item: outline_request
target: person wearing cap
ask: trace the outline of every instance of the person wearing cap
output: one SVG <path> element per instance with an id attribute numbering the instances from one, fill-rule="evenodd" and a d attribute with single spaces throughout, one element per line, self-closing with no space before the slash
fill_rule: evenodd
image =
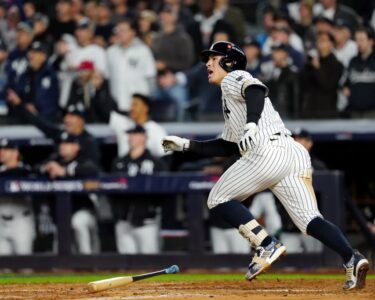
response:
<path id="1" fill-rule="evenodd" d="M 358 27 L 360 23 L 360 18 L 353 9 L 345 5 L 340 3 L 336 0 L 320 0 L 320 3 L 317 3 L 314 7 L 314 16 L 322 16 L 333 21 L 334 22 L 339 19 L 345 20 L 349 24 L 351 32 L 354 32 Z"/>
<path id="2" fill-rule="evenodd" d="M 70 179 L 76 177 L 89 177 L 96 176 L 99 172 L 99 166 L 87 156 L 81 153 L 80 139 L 76 136 L 63 131 L 58 142 L 58 150 L 49 157 L 39 168 L 41 174 L 46 174 L 51 180 L 62 179 Z M 74 241 L 78 253 L 83 254 L 89 254 L 98 253 L 99 247 L 98 227 L 94 211 L 94 205 L 91 199 L 91 195 L 73 195 L 72 204 L 72 209 L 73 213 L 71 219 L 71 224 L 75 237 Z"/>
<path id="3" fill-rule="evenodd" d="M 339 82 L 343 72 L 343 66 L 337 59 L 333 53 L 335 42 L 333 34 L 328 32 L 320 32 L 317 37 L 317 53 L 313 56 L 309 56 L 308 60 L 302 73 L 302 85 L 301 90 L 303 90 L 301 109 L 303 117 L 320 119 L 329 118 L 338 118 L 338 109 L 337 107 Z"/>
<path id="4" fill-rule="evenodd" d="M 88 18 L 83 18 L 78 21 L 76 25 L 75 36 L 77 40 L 78 44 L 78 48 L 74 50 L 73 55 L 74 60 L 73 65 L 76 68 L 78 68 L 81 62 L 91 60 L 94 64 L 95 69 L 100 72 L 106 77 L 108 77 L 108 68 L 106 58 L 105 51 L 102 47 L 98 45 L 93 42 L 95 31 L 95 24 L 91 22 Z"/>
<path id="5" fill-rule="evenodd" d="M 14 196 L 2 195 L 0 198 L 0 255 L 30 255 L 33 251 L 33 244 L 35 237 L 35 222 L 31 199 L 29 196 Z M 0 141 L 0 178 L 5 179 L 12 177 L 28 177 L 31 173 L 31 167 L 23 163 L 22 156 L 17 145 L 11 140 L 3 138 Z"/>
<path id="6" fill-rule="evenodd" d="M 272 45 L 276 42 L 284 43 L 289 45 L 297 52 L 301 54 L 304 52 L 304 47 L 302 39 L 294 32 L 291 23 L 290 18 L 277 12 L 274 16 L 274 24 L 272 29 L 271 34 L 265 42 L 262 48 L 262 54 L 266 55 L 270 54 Z M 283 32 L 285 36 L 280 36 Z"/>
<path id="7" fill-rule="evenodd" d="M 351 59 L 357 55 L 358 51 L 357 45 L 351 38 L 351 34 L 349 24 L 342 20 L 338 19 L 335 24 L 333 33 L 335 38 L 335 46 L 334 53 L 337 59 L 342 63 L 345 68 L 347 68 Z"/>
<path id="8" fill-rule="evenodd" d="M 24 100 L 35 108 L 39 115 L 44 118 L 52 121 L 56 120 L 59 108 L 58 107 L 59 88 L 57 75 L 55 70 L 48 61 L 48 46 L 38 41 L 34 41 L 31 46 L 28 52 L 29 69 L 25 74 L 25 81 L 24 90 L 21 94 Z"/>
<path id="9" fill-rule="evenodd" d="M 17 31 L 16 38 L 17 44 L 15 49 L 9 53 L 8 57 L 6 61 L 5 69 L 7 76 L 7 88 L 13 89 L 18 93 L 23 91 L 24 87 L 24 83 L 19 81 L 27 70 L 28 62 L 27 54 L 33 40 L 34 35 L 32 26 L 25 22 L 19 22 L 17 25 Z"/>
<path id="10" fill-rule="evenodd" d="M 132 94 L 138 93 L 149 96 L 153 90 L 155 85 L 156 69 L 155 60 L 150 48 L 141 41 L 137 36 L 137 25 L 135 21 L 129 19 L 125 19 L 116 24 L 115 32 L 117 43 L 111 46 L 107 50 L 107 57 L 109 72 L 109 77 L 110 91 L 116 102 L 119 110 L 123 112 L 129 112 L 132 100 Z"/>
<path id="11" fill-rule="evenodd" d="M 158 221 L 157 207 L 154 200 L 147 195 L 135 195 L 127 194 L 125 200 L 123 195 L 117 195 L 112 198 L 112 202 L 116 218 L 115 231 L 116 244 L 118 252 L 122 254 L 155 254 L 160 252 L 160 248 L 159 233 L 160 225 Z M 147 136 L 146 131 L 141 125 L 137 125 L 125 131 L 128 136 L 129 152 L 124 156 L 116 158 L 112 164 L 111 171 L 121 174 L 123 176 L 133 177 L 141 175 L 151 175 L 158 172 L 165 171 L 166 167 L 163 161 L 153 156 L 146 148 Z"/>
<path id="12" fill-rule="evenodd" d="M 375 91 L 375 52 L 374 48 L 375 40 L 375 35 L 374 30 L 370 27 L 359 27 L 355 33 L 355 40 L 358 47 L 358 54 L 350 61 L 347 73 L 347 79 L 344 85 L 343 91 L 344 95 L 348 97 L 348 105 L 345 111 L 353 118 L 373 118 L 375 115 L 375 103 L 374 99 Z"/>
<path id="13" fill-rule="evenodd" d="M 116 104 L 109 91 L 109 83 L 100 72 L 96 71 L 95 70 L 93 61 L 82 61 L 78 68 L 78 77 L 73 81 L 67 105 L 82 103 L 85 108 L 86 123 L 108 123 L 111 110 L 117 110 Z"/>
<path id="14" fill-rule="evenodd" d="M 165 129 L 159 124 L 151 119 L 151 105 L 149 97 L 141 94 L 133 94 L 130 111 L 128 116 L 115 111 L 112 111 L 110 115 L 109 126 L 116 134 L 118 149 L 118 156 L 123 156 L 127 154 L 129 150 L 128 137 L 126 131 L 136 125 L 142 126 L 147 131 L 147 136 L 146 147 L 154 157 L 160 157 L 166 155 L 162 147 L 160 147 L 160 140 L 166 133 Z"/>
<path id="15" fill-rule="evenodd" d="M 289 55 L 289 49 L 288 45 L 282 44 L 277 44 L 271 47 L 272 51 L 271 55 L 272 59 L 272 67 L 267 77 L 263 78 L 270 90 L 269 95 L 272 100 L 273 105 L 275 106 L 282 117 L 290 119 L 299 117 L 300 90 L 299 83 L 299 76 L 297 67 L 293 65 L 292 61 Z M 265 68 L 263 63 L 263 69 Z"/>
<path id="16" fill-rule="evenodd" d="M 183 28 L 178 27 L 178 17 L 177 12 L 169 5 L 167 4 L 162 6 L 159 15 L 160 30 L 154 40 L 152 49 L 155 56 L 157 67 L 159 70 L 162 66 L 169 68 L 175 72 L 184 70 L 192 66 L 194 59 L 194 45 L 192 39 Z"/>
<path id="17" fill-rule="evenodd" d="M 245 53 L 247 59 L 247 63 L 246 70 L 251 73 L 252 76 L 256 77 L 261 74 L 259 73 L 261 72 L 260 67 L 262 52 L 260 43 L 255 40 L 250 38 L 251 37 L 247 37 L 244 41 L 242 47 Z"/>
<path id="18" fill-rule="evenodd" d="M 49 55 L 53 52 L 54 44 L 55 41 L 49 29 L 49 18 L 45 15 L 41 13 L 37 12 L 32 18 L 31 21 L 33 26 L 34 34 L 34 41 L 38 41 L 47 46 L 48 52 Z"/>
<path id="19" fill-rule="evenodd" d="M 63 35 L 66 34 L 74 35 L 74 32 L 76 27 L 76 23 L 73 17 L 72 4 L 72 0 L 57 0 L 56 2 L 55 9 L 56 13 L 55 18 L 51 20 L 50 31 L 55 41 L 60 40 Z"/>
<path id="20" fill-rule="evenodd" d="M 97 20 L 94 39 L 95 43 L 100 45 L 103 47 L 105 47 L 109 45 L 111 36 L 112 36 L 114 28 L 114 23 L 112 19 L 112 11 L 109 6 L 109 3 L 105 1 L 100 1 L 97 5 Z"/>
<path id="21" fill-rule="evenodd" d="M 85 109 L 81 102 L 75 105 L 70 105 L 66 108 L 63 120 L 63 129 L 58 125 L 45 119 L 37 114 L 37 112 L 29 107 L 15 92 L 10 90 L 8 93 L 8 102 L 14 110 L 16 115 L 34 125 L 40 130 L 49 138 L 53 139 L 57 143 L 60 139 L 61 134 L 65 131 L 78 137 L 80 143 L 81 149 L 80 153 L 85 156 L 96 162 L 98 162 L 100 158 L 100 152 L 99 147 L 95 139 L 85 128 Z"/>
<path id="22" fill-rule="evenodd" d="M 154 11 L 145 9 L 141 12 L 137 21 L 138 21 L 139 35 L 140 39 L 148 46 L 152 48 L 153 42 L 157 33 L 157 15 Z"/>

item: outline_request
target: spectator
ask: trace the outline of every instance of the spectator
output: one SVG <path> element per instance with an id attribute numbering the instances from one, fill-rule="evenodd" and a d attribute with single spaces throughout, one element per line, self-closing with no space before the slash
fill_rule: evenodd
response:
<path id="1" fill-rule="evenodd" d="M 352 39 L 351 41 L 351 36 L 350 29 L 347 23 L 343 20 L 339 20 L 336 21 L 333 33 L 335 38 L 335 49 L 334 54 L 335 52 L 336 57 L 343 65 L 346 69 L 349 65 L 349 63 L 353 57 L 357 55 L 358 51 L 356 43 Z"/>
<path id="2" fill-rule="evenodd" d="M 261 45 L 256 41 L 248 38 L 247 40 L 246 38 L 242 46 L 242 47 L 245 53 L 247 61 L 246 71 L 250 72 L 253 77 L 257 77 L 260 75 L 261 69 L 260 70 L 262 52 L 261 51 Z"/>
<path id="3" fill-rule="evenodd" d="M 100 72 L 106 77 L 108 77 L 108 70 L 105 52 L 103 48 L 93 43 L 94 34 L 95 30 L 95 26 L 88 18 L 83 18 L 77 22 L 77 26 L 75 34 L 79 47 L 75 49 L 73 54 L 72 54 L 74 62 L 73 63 L 73 67 L 78 68 L 78 67 L 82 61 L 91 60 L 94 64 L 96 69 Z"/>
<path id="4" fill-rule="evenodd" d="M 302 101 L 302 111 L 305 117 L 310 118 L 315 118 L 319 119 L 324 118 L 334 118 L 338 116 L 337 103 L 337 92 L 340 78 L 341 78 L 343 70 L 343 66 L 336 58 L 333 53 L 334 45 L 335 45 L 334 36 L 330 33 L 323 32 L 318 34 L 317 43 L 317 52 L 310 51 L 307 63 L 302 74 L 302 89 L 304 92 Z"/>
<path id="5" fill-rule="evenodd" d="M 371 28 L 361 27 L 355 32 L 355 38 L 358 48 L 358 55 L 351 60 L 347 71 L 348 77 L 343 91 L 344 95 L 348 97 L 349 101 L 347 110 L 353 118 L 358 117 L 366 117 L 373 118 L 375 115 L 375 103 L 374 99 L 375 91 L 375 64 L 374 41 L 374 32 Z"/>
<path id="6" fill-rule="evenodd" d="M 116 24 L 123 20 L 125 18 L 133 19 L 135 16 L 135 12 L 127 3 L 128 0 L 111 0 L 111 5 L 112 3 L 114 13 L 112 17 L 113 23 Z"/>
<path id="7" fill-rule="evenodd" d="M 146 95 L 150 95 L 155 85 L 156 68 L 152 52 L 137 36 L 137 28 L 135 22 L 125 19 L 118 23 L 116 27 L 116 35 L 118 43 L 108 48 L 107 53 L 107 57 L 109 69 L 109 80 L 111 93 L 115 100 L 120 111 L 129 112 L 133 93 L 140 93 Z"/>
<path id="8" fill-rule="evenodd" d="M 84 9 L 83 7 L 84 14 L 92 23 L 96 24 L 98 20 L 98 5 L 95 0 L 88 0 L 84 5 Z"/>
<path id="9" fill-rule="evenodd" d="M 234 30 L 230 24 L 225 21 L 218 15 L 214 13 L 215 4 L 215 0 L 199 0 L 198 3 L 199 8 L 199 12 L 194 16 L 195 21 L 188 26 L 187 27 L 187 31 L 190 35 L 194 43 L 195 55 L 196 60 L 204 48 L 209 48 L 213 40 L 215 33 L 219 31 L 228 33 L 230 37 L 230 40 L 235 40 L 235 35 Z"/>
<path id="10" fill-rule="evenodd" d="M 296 20 L 296 24 L 294 26 L 296 33 L 303 39 L 304 49 L 309 50 L 314 47 L 315 43 L 315 35 L 313 23 L 314 18 L 313 15 L 313 1 L 309 0 L 303 0 L 298 2 L 298 10 L 297 12 L 298 20 Z M 289 5 L 296 4 L 293 3 Z"/>
<path id="11" fill-rule="evenodd" d="M 4 195 L 0 197 L 0 255 L 31 255 L 33 251 L 33 242 L 35 238 L 35 223 L 31 200 L 30 196 L 6 196 Z M 22 156 L 16 144 L 7 139 L 0 139 L 0 178 L 5 179 L 12 177 L 25 177 L 29 175 L 31 171 L 30 167 L 22 162 Z"/>
<path id="12" fill-rule="evenodd" d="M 297 52 L 302 54 L 304 51 L 303 42 L 301 38 L 294 32 L 291 26 L 290 21 L 287 17 L 277 13 L 274 17 L 274 25 L 271 32 L 271 36 L 269 36 L 262 48 L 263 55 L 267 55 L 271 53 L 271 49 L 272 45 L 276 42 L 287 44 L 291 46 Z M 291 57 L 293 55 L 290 53 Z M 284 33 L 284 35 L 280 34 Z"/>
<path id="13" fill-rule="evenodd" d="M 17 26 L 17 46 L 14 50 L 10 52 L 8 57 L 6 63 L 5 69 L 7 74 L 7 87 L 12 89 L 21 94 L 24 88 L 23 83 L 20 82 L 20 79 L 24 74 L 27 70 L 28 64 L 27 53 L 32 42 L 33 38 L 33 29 L 29 24 L 24 22 L 20 22 Z"/>
<path id="14" fill-rule="evenodd" d="M 52 154 L 50 158 L 40 166 L 40 173 L 48 175 L 50 179 L 54 180 L 59 179 L 65 179 L 77 177 L 92 177 L 97 175 L 99 171 L 99 167 L 88 157 L 81 153 L 80 141 L 78 137 L 64 132 L 61 136 L 57 153 Z M 97 222 L 94 213 L 94 206 L 88 195 L 74 195 L 72 200 L 73 212 L 71 220 L 71 224 L 75 239 L 75 244 L 79 254 L 89 254 L 98 253 L 100 247 L 99 243 L 98 228 Z"/>
<path id="15" fill-rule="evenodd" d="M 76 22 L 73 17 L 72 6 L 72 0 L 58 0 L 56 4 L 56 17 L 51 22 L 50 31 L 55 41 L 60 40 L 63 34 L 68 34 L 73 35 L 76 27 Z"/>
<path id="16" fill-rule="evenodd" d="M 170 6 L 174 12 L 177 16 L 178 21 L 179 25 L 180 25 L 186 28 L 190 24 L 194 21 L 193 15 L 191 11 L 186 7 L 186 3 L 183 3 L 183 1 L 177 0 L 162 0 L 163 4 L 162 4 Z"/>
<path id="17" fill-rule="evenodd" d="M 271 32 L 271 36 L 269 40 L 273 44 L 268 44 L 267 41 L 265 47 L 271 46 L 283 44 L 286 48 L 293 65 L 299 70 L 297 71 L 301 71 L 304 65 L 304 60 L 303 53 L 296 50 L 290 43 L 290 36 L 291 32 L 289 28 L 290 27 L 280 26 L 275 26 Z M 264 57 L 264 62 L 270 61 L 271 57 L 272 56 L 268 55 Z M 264 47 L 262 52 L 263 54 L 273 52 L 264 51 Z"/>
<path id="18" fill-rule="evenodd" d="M 148 47 L 152 48 L 153 46 L 154 40 L 157 33 L 157 16 L 155 12 L 151 10 L 143 10 L 140 14 L 140 15 L 138 19 L 139 37 Z"/>
<path id="19" fill-rule="evenodd" d="M 0 6 L 0 35 L 6 44 L 9 51 L 13 51 L 17 46 L 17 26 L 20 20 L 19 12 L 17 6 L 12 6 L 8 8 L 8 5 L 1 1 Z"/>
<path id="20" fill-rule="evenodd" d="M 58 115 L 58 98 L 59 92 L 57 76 L 55 71 L 47 61 L 48 55 L 48 50 L 47 46 L 38 41 L 32 42 L 32 44 L 28 53 L 28 57 L 29 67 L 25 73 L 21 75 L 19 80 L 20 86 L 18 93 L 32 111 L 34 111 L 43 118 L 48 120 L 55 121 Z"/>
<path id="21" fill-rule="evenodd" d="M 272 73 L 268 75 L 268 79 L 265 80 L 265 84 L 269 87 L 269 96 L 277 110 L 283 118 L 297 118 L 299 114 L 300 91 L 299 86 L 299 75 L 296 67 L 291 64 L 287 46 L 283 44 L 272 46 L 272 62 L 273 66 Z"/>
<path id="22" fill-rule="evenodd" d="M 59 106 L 64 109 L 66 108 L 68 100 L 70 93 L 72 83 L 76 76 L 76 69 L 74 66 L 75 62 L 75 58 L 74 56 L 78 47 L 77 43 L 74 37 L 68 34 L 64 34 L 61 38 L 56 44 L 55 53 L 51 60 L 53 64 L 58 71 L 58 76 L 60 87 Z"/>
<path id="23" fill-rule="evenodd" d="M 6 46 L 4 42 L 0 39 L 0 115 L 6 114 L 8 109 L 7 110 L 6 97 L 6 93 L 7 79 L 5 67 L 6 66 L 6 62 L 8 55 L 8 51 Z"/>
<path id="24" fill-rule="evenodd" d="M 98 2 L 97 11 L 97 21 L 96 25 L 94 42 L 104 48 L 108 46 L 111 42 L 111 37 L 113 33 L 114 25 L 114 24 L 112 20 L 112 12 L 110 9 L 109 4 L 103 1 L 99 3 Z"/>
<path id="25" fill-rule="evenodd" d="M 48 51 L 49 56 L 53 53 L 54 47 L 54 39 L 52 35 L 50 34 L 49 29 L 49 20 L 47 16 L 38 12 L 38 13 L 35 14 L 31 20 L 33 25 L 34 35 L 34 41 L 38 41 L 47 45 Z"/>
<path id="26" fill-rule="evenodd" d="M 73 19 L 77 22 L 81 21 L 82 19 L 88 17 L 84 15 L 83 12 L 84 7 L 83 0 L 71 0 L 72 4 L 72 15 Z"/>
<path id="27" fill-rule="evenodd" d="M 49 138 L 53 139 L 57 144 L 60 140 L 62 135 L 65 131 L 69 134 L 76 136 L 80 143 L 80 154 L 95 162 L 98 162 L 100 158 L 99 148 L 96 141 L 89 132 L 85 129 L 84 110 L 83 104 L 71 105 L 66 109 L 63 120 L 64 130 L 55 124 L 47 121 L 33 111 L 26 107 L 21 98 L 17 94 L 12 91 L 9 91 L 8 96 L 8 102 L 15 108 L 15 113 L 35 126 L 45 134 Z"/>
<path id="28" fill-rule="evenodd" d="M 190 36 L 181 28 L 177 27 L 178 16 L 171 6 L 167 5 L 164 5 L 159 14 L 159 19 L 161 27 L 161 31 L 155 37 L 152 49 L 154 53 L 158 71 L 164 68 L 168 68 L 175 72 L 187 69 L 191 66 L 194 60 L 194 52 L 193 43 Z"/>
<path id="29" fill-rule="evenodd" d="M 30 0 L 26 0 L 24 1 L 23 2 L 23 12 L 26 18 L 26 20 L 30 22 L 34 17 L 37 12 L 37 10 L 34 1 Z"/>
<path id="30" fill-rule="evenodd" d="M 176 77 L 173 71 L 169 67 L 164 67 L 158 71 L 157 84 L 157 88 L 154 97 L 156 101 L 166 101 L 172 103 L 175 113 L 172 121 L 178 121 L 183 122 L 186 118 L 185 112 L 188 106 L 188 92 L 186 86 L 177 81 Z"/>
<path id="31" fill-rule="evenodd" d="M 274 19 L 276 14 L 276 10 L 271 6 L 267 6 L 264 10 L 263 12 L 262 19 L 262 27 L 264 31 L 265 32 L 261 32 L 256 35 L 256 40 L 260 43 L 261 47 L 262 48 L 269 37 L 273 28 L 275 24 Z"/>
<path id="32" fill-rule="evenodd" d="M 339 19 L 345 20 L 349 25 L 352 33 L 358 28 L 359 24 L 359 18 L 355 11 L 349 7 L 342 4 L 338 4 L 336 0 L 320 0 L 320 4 L 316 4 L 314 7 L 314 16 L 323 16 L 333 21 L 334 22 Z"/>
<path id="33" fill-rule="evenodd" d="M 78 68 L 79 75 L 74 81 L 71 88 L 70 96 L 68 102 L 68 107 L 73 104 L 74 105 L 80 103 L 84 105 L 85 109 L 85 119 L 87 123 L 108 123 L 109 119 L 110 110 L 116 110 L 116 105 L 111 95 L 110 95 L 108 82 L 100 72 L 95 70 L 94 65 L 92 61 L 83 61 Z"/>
<path id="34" fill-rule="evenodd" d="M 128 138 L 126 131 L 135 126 L 136 125 L 142 126 L 146 131 L 148 137 L 147 140 L 147 148 L 153 156 L 158 157 L 164 156 L 165 153 L 161 144 L 161 140 L 166 132 L 162 126 L 150 119 L 150 100 L 147 96 L 140 94 L 134 94 L 132 98 L 131 108 L 128 116 L 122 115 L 116 112 L 111 113 L 109 126 L 116 132 L 118 147 L 118 156 L 124 156 L 129 151 Z"/>
<path id="35" fill-rule="evenodd" d="M 315 18 L 314 22 L 315 28 L 315 35 L 324 32 L 332 33 L 334 28 L 334 23 L 332 20 L 322 16 Z"/>
<path id="36" fill-rule="evenodd" d="M 236 39 L 231 42 L 239 43 L 245 39 L 246 33 L 246 25 L 247 25 L 245 20 L 244 15 L 241 9 L 230 4 L 230 0 L 216 0 L 215 9 L 215 14 L 217 14 L 225 21 L 232 26 L 235 32 Z"/>
<path id="37" fill-rule="evenodd" d="M 157 211 L 157 206 L 154 199 L 148 199 L 149 195 L 134 195 L 128 194 L 125 202 L 122 195 L 113 199 L 114 210 L 117 214 L 117 221 L 115 228 L 116 243 L 118 252 L 122 254 L 134 254 L 138 253 L 147 254 L 155 254 L 160 252 L 159 232 L 160 228 Z M 127 155 L 115 159 L 112 165 L 112 171 L 126 176 L 133 177 L 140 175 L 151 175 L 157 172 L 166 170 L 166 167 L 161 160 L 153 156 L 146 148 L 147 139 L 146 130 L 141 126 L 137 125 L 133 128 L 127 130 L 129 146 L 129 151 Z"/>

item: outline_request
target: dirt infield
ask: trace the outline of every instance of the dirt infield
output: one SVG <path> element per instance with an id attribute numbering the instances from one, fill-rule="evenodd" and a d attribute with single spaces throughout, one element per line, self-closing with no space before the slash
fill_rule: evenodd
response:
<path id="1" fill-rule="evenodd" d="M 0 300 L 37 299 L 43 300 L 78 299 L 116 300 L 141 299 L 165 299 L 170 300 L 174 299 L 178 300 L 229 299 L 251 299 L 255 300 L 260 299 L 338 299 L 343 300 L 348 299 L 352 300 L 363 299 L 375 299 L 375 280 L 368 280 L 365 290 L 350 292 L 343 292 L 341 289 L 342 281 L 332 280 L 287 280 L 283 281 L 273 280 L 260 280 L 258 279 L 250 283 L 245 281 L 219 281 L 185 282 L 138 282 L 119 288 L 103 292 L 92 294 L 88 293 L 84 284 L 5 284 L 0 287 Z"/>

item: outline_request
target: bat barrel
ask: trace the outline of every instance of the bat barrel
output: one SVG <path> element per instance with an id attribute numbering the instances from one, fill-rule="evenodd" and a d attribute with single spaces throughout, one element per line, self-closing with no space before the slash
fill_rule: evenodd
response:
<path id="1" fill-rule="evenodd" d="M 95 292 L 102 291 L 113 288 L 117 287 L 133 282 L 133 278 L 130 276 L 125 276 L 123 277 L 118 277 L 101 280 L 97 281 L 91 282 L 88 284 L 88 288 L 89 292 Z"/>

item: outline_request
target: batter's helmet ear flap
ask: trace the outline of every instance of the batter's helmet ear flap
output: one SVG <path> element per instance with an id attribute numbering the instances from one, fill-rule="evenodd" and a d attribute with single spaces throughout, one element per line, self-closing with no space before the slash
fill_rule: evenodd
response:
<path id="1" fill-rule="evenodd" d="M 227 57 L 222 57 L 219 62 L 219 64 L 227 73 L 231 72 L 235 70 L 235 66 L 237 62 Z"/>
<path id="2" fill-rule="evenodd" d="M 220 66 L 227 72 L 231 72 L 235 70 L 245 70 L 247 62 L 245 54 L 241 48 L 235 44 L 228 42 L 224 41 L 220 41 L 215 43 L 207 50 L 202 51 L 201 58 L 203 62 L 207 62 L 209 55 L 223 55 L 223 58 L 219 62 Z"/>

